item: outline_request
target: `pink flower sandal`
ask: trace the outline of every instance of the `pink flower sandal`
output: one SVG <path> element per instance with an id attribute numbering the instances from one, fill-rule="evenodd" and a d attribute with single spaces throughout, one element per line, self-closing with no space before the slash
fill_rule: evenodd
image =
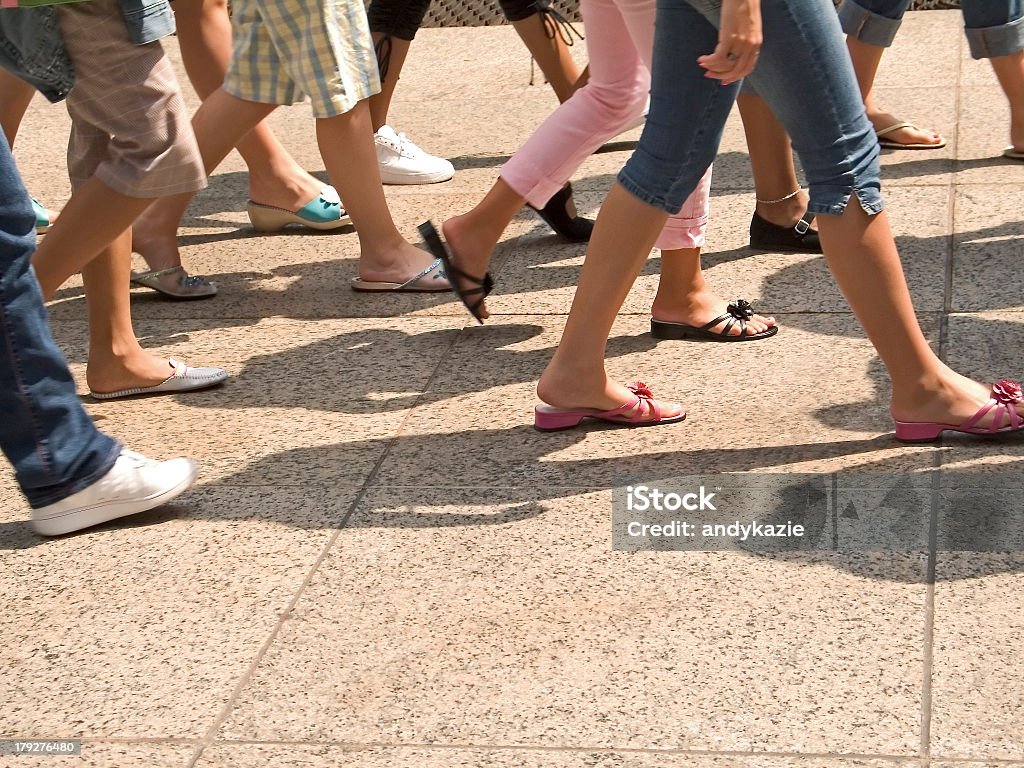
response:
<path id="1" fill-rule="evenodd" d="M 581 408 L 559 408 L 545 404 L 535 406 L 535 429 L 542 431 L 556 431 L 579 426 L 584 419 L 589 418 L 630 427 L 651 426 L 681 422 L 686 418 L 686 411 L 680 404 L 658 401 L 642 381 L 628 387 L 636 396 L 617 408 L 609 411 Z"/>
<path id="2" fill-rule="evenodd" d="M 895 438 L 907 442 L 919 442 L 937 440 L 943 431 L 950 430 L 965 433 L 991 436 L 1024 430 L 1024 419 L 1017 412 L 1015 405 L 1024 402 L 1024 395 L 1020 385 L 1015 382 L 1003 379 L 992 384 L 991 398 L 970 418 L 959 425 L 955 425 L 921 422 L 895 422 Z M 991 425 L 985 427 L 975 426 L 991 411 L 992 415 Z"/>

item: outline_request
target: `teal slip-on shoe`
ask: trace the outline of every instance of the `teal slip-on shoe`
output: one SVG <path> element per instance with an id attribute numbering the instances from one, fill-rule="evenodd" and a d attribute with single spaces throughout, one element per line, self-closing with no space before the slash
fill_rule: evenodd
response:
<path id="1" fill-rule="evenodd" d="M 31 201 L 35 217 L 35 228 L 37 233 L 41 234 L 46 232 L 50 229 L 52 222 L 48 211 L 38 200 L 32 197 Z"/>
<path id="2" fill-rule="evenodd" d="M 297 224 L 318 230 L 331 230 L 350 225 L 351 219 L 341 204 L 340 199 L 334 187 L 328 186 L 322 189 L 319 195 L 297 211 L 292 211 L 278 207 L 260 204 L 250 200 L 247 207 L 248 216 L 255 230 L 263 232 L 275 232 L 290 224 Z"/>

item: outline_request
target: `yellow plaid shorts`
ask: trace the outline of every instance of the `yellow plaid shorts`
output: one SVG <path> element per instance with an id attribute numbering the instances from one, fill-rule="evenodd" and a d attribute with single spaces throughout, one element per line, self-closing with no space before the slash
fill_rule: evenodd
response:
<path id="1" fill-rule="evenodd" d="M 241 99 L 261 103 L 289 105 L 309 96 L 315 117 L 324 118 L 348 112 L 360 101 L 380 92 L 378 67 L 370 35 L 365 7 L 361 0 L 232 0 L 233 57 L 224 85 L 226 92 Z"/>

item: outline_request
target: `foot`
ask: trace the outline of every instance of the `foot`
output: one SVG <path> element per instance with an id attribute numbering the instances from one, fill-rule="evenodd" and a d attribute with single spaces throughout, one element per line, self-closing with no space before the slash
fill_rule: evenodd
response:
<path id="1" fill-rule="evenodd" d="M 186 300 L 210 298 L 216 295 L 217 291 L 216 286 L 203 276 L 191 276 L 180 266 L 176 266 L 167 269 L 153 272 L 147 272 L 131 275 L 131 285 L 146 287 L 157 292 L 161 295 L 174 300 Z"/>
<path id="2" fill-rule="evenodd" d="M 319 196 L 322 189 L 328 185 L 312 176 L 300 167 L 296 166 L 284 174 L 267 174 L 257 175 L 249 171 L 249 190 L 250 200 L 257 204 L 292 211 L 297 211 Z"/>
<path id="3" fill-rule="evenodd" d="M 454 168 L 448 160 L 427 153 L 406 137 L 404 133 L 397 133 L 389 125 L 384 125 L 373 135 L 382 183 L 386 185 L 428 184 L 450 180 L 454 174 Z"/>
<path id="4" fill-rule="evenodd" d="M 585 374 L 568 366 L 564 367 L 554 359 L 542 374 L 536 389 L 538 398 L 547 405 L 567 409 L 591 409 L 604 412 L 619 409 L 625 404 L 637 399 L 637 394 L 626 385 L 610 381 L 603 370 Z M 681 414 L 685 411 L 680 403 L 658 401 L 663 417 L 670 418 Z M 622 416 L 627 417 L 639 413 L 645 409 L 643 402 L 637 402 L 632 408 L 622 412 Z"/>
<path id="5" fill-rule="evenodd" d="M 107 354 L 103 355 L 91 352 L 87 366 L 86 379 L 89 391 L 100 394 L 159 385 L 175 373 L 169 366 L 167 358 L 151 355 L 140 347 L 132 352 L 122 355 Z"/>
<path id="6" fill-rule="evenodd" d="M 926 423 L 930 422 L 955 426 L 970 420 L 990 399 L 993 387 L 972 380 L 946 368 L 937 375 L 934 381 L 920 386 L 916 391 L 898 392 L 894 390 L 890 408 L 891 414 L 896 421 L 914 423 Z M 980 419 L 974 426 L 985 428 L 993 425 L 994 409 Z M 1024 402 L 1019 402 L 1012 406 L 1024 418 Z"/>
<path id="7" fill-rule="evenodd" d="M 403 284 L 415 276 L 428 270 L 435 260 L 431 254 L 416 247 L 399 237 L 392 246 L 382 246 L 378 243 L 371 253 L 365 247 L 361 253 L 359 267 L 359 279 L 368 283 L 390 283 Z M 443 290 L 449 286 L 449 281 L 438 272 L 438 277 L 431 278 L 432 290 Z"/>
<path id="8" fill-rule="evenodd" d="M 660 291 L 656 297 L 652 309 L 652 315 L 655 319 L 663 322 L 680 323 L 699 328 L 715 318 L 727 313 L 728 302 L 707 289 L 701 289 L 687 294 L 666 296 Z M 755 314 L 747 321 L 744 332 L 748 335 L 756 335 L 777 324 L 775 318 Z M 729 322 L 728 317 L 707 330 L 713 333 L 721 332 Z M 734 322 L 727 335 L 739 335 L 741 331 L 740 324 Z"/>
<path id="9" fill-rule="evenodd" d="M 469 216 L 461 215 L 449 219 L 442 224 L 442 233 L 454 260 L 454 265 L 469 275 L 480 278 L 477 283 L 464 279 L 454 278 L 459 280 L 460 289 L 467 291 L 477 287 L 488 271 L 495 243 L 487 236 L 479 234 L 473 227 Z M 478 309 L 481 319 L 487 319 L 489 315 L 485 302 Z"/>
<path id="10" fill-rule="evenodd" d="M 32 510 L 32 525 L 39 534 L 52 536 L 65 534 L 161 506 L 172 500 L 194 484 L 198 470 L 197 465 L 189 459 L 179 458 L 166 461 L 156 461 L 124 448 L 110 470 L 101 478 L 84 489 L 58 502 Z"/>
<path id="11" fill-rule="evenodd" d="M 934 131 L 922 129 L 916 126 L 910 125 L 884 133 L 884 140 L 891 143 L 911 146 L 916 145 L 939 145 L 944 143 L 943 137 Z M 876 133 L 887 129 L 905 121 L 887 112 L 875 111 L 870 111 L 868 116 Z"/>

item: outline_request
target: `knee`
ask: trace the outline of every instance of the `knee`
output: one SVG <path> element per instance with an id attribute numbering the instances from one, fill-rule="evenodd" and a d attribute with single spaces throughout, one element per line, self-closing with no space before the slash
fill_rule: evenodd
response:
<path id="1" fill-rule="evenodd" d="M 650 83 L 649 75 L 644 67 L 635 72 L 635 76 L 616 83 L 602 83 L 592 80 L 577 93 L 576 97 L 586 98 L 592 103 L 594 111 L 601 116 L 602 122 L 613 128 L 625 125 L 637 119 L 645 112 L 648 102 Z"/>

